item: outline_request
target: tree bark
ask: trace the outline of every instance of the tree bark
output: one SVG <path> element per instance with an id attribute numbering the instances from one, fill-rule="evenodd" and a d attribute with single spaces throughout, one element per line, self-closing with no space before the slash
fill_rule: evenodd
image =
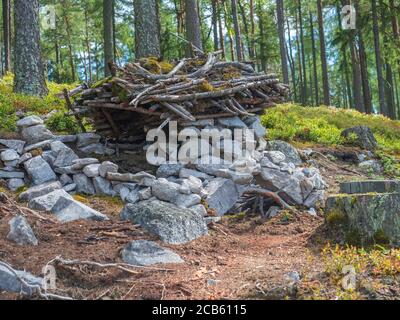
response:
<path id="1" fill-rule="evenodd" d="M 134 0 L 135 22 L 135 36 L 136 58 L 138 59 L 151 56 L 156 57 L 161 57 L 160 37 L 159 30 L 159 25 L 157 9 L 157 0 Z"/>
<path id="2" fill-rule="evenodd" d="M 11 71 L 11 9 L 10 0 L 2 0 L 3 20 L 3 30 L 4 52 L 4 58 L 5 64 L 4 68 L 5 72 Z"/>
<path id="3" fill-rule="evenodd" d="M 212 23 L 213 35 L 214 51 L 218 51 L 219 47 L 218 20 L 218 5 L 217 0 L 211 0 L 212 8 Z"/>
<path id="4" fill-rule="evenodd" d="M 194 45 L 197 49 L 203 50 L 202 38 L 201 33 L 199 15 L 198 8 L 196 0 L 185 0 L 185 15 L 186 35 L 187 41 Z M 192 49 L 190 46 L 189 49 L 188 56 L 192 56 Z"/>
<path id="5" fill-rule="evenodd" d="M 243 60 L 242 39 L 241 35 L 241 31 L 238 18 L 238 5 L 237 0 L 231 0 L 232 13 L 232 17 L 233 21 L 235 34 L 236 52 L 237 59 L 238 61 L 242 61 Z"/>
<path id="6" fill-rule="evenodd" d="M 41 55 L 40 42 L 39 11 L 39 4 L 38 0 L 19 0 L 14 2 L 14 14 L 15 32 L 14 69 L 15 73 L 14 86 L 14 91 L 20 93 L 28 95 L 43 96 L 48 95 Z"/>
<path id="7" fill-rule="evenodd" d="M 312 44 L 312 53 L 313 65 L 314 83 L 315 99 L 317 107 L 320 104 L 319 93 L 318 77 L 317 58 L 317 51 L 316 46 L 315 35 L 313 17 L 312 13 L 310 11 L 310 28 Z"/>
<path id="8" fill-rule="evenodd" d="M 324 28 L 323 7 L 322 0 L 318 0 L 317 2 L 318 14 L 318 20 L 320 40 L 320 52 L 321 58 L 322 74 L 323 84 L 324 100 L 324 104 L 328 106 L 330 105 L 330 90 L 329 81 L 328 68 L 326 56 L 326 52 L 325 37 Z"/>
<path id="9" fill-rule="evenodd" d="M 385 81 L 383 75 L 382 60 L 381 56 L 380 37 L 379 23 L 378 19 L 377 8 L 377 0 L 372 0 L 372 10 L 373 26 L 374 42 L 375 50 L 376 66 L 378 81 L 379 100 L 380 110 L 383 115 L 389 116 L 389 114 L 386 102 L 385 85 Z"/>
<path id="10" fill-rule="evenodd" d="M 276 1 L 277 13 L 277 19 L 278 29 L 280 48 L 281 63 L 283 78 L 283 80 L 285 84 L 289 84 L 289 75 L 287 59 L 286 52 L 286 48 L 285 27 L 284 8 L 284 4 L 283 0 L 278 0 Z"/>
<path id="11" fill-rule="evenodd" d="M 303 82 L 302 89 L 302 105 L 306 105 L 308 100 L 308 96 L 307 92 L 308 92 L 307 82 L 306 61 L 305 51 L 304 32 L 303 24 L 302 5 L 302 0 L 298 0 L 298 17 L 300 32 L 300 51 L 301 55 L 302 75 L 302 84 Z"/>
<path id="12" fill-rule="evenodd" d="M 114 61 L 113 28 L 113 0 L 103 0 L 103 25 L 104 31 L 103 29 L 104 49 L 104 72 L 106 77 L 111 76 L 111 71 L 109 67 L 109 63 Z"/>

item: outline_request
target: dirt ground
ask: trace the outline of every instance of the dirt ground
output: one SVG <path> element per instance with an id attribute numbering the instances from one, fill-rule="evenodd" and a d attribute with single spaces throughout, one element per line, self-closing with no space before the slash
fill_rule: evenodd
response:
<path id="1" fill-rule="evenodd" d="M 258 215 L 225 217 L 221 223 L 211 226 L 209 235 L 189 244 L 181 246 L 165 246 L 180 254 L 186 263 L 179 265 L 158 266 L 154 268 L 137 268 L 131 273 L 111 268 L 102 269 L 90 266 L 57 266 L 57 293 L 77 299 L 251 299 L 298 299 L 309 298 L 299 285 L 294 285 L 289 275 L 296 272 L 307 282 L 319 281 L 324 275 L 324 267 L 320 257 L 321 248 L 331 239 L 326 236 L 322 211 L 317 218 L 305 212 L 296 214 L 286 213 L 265 222 Z M 130 241 L 140 239 L 158 240 L 131 223 L 118 221 L 118 216 L 123 204 L 116 202 L 110 203 L 109 199 L 91 198 L 86 201 L 93 207 L 108 215 L 112 221 L 104 222 L 81 221 L 67 224 L 59 224 L 50 219 L 39 219 L 31 214 L 27 216 L 39 241 L 39 247 L 21 247 L 5 239 L 9 230 L 8 222 L 16 212 L 9 212 L 0 208 L 0 260 L 5 261 L 17 269 L 26 270 L 36 275 L 41 275 L 43 267 L 50 261 L 58 257 L 69 260 L 95 261 L 101 263 L 121 263 L 120 251 Z M 321 171 L 329 186 L 328 194 L 337 192 L 339 182 L 362 178 L 347 162 L 333 162 L 321 155 L 315 159 L 319 164 Z M 0 299 L 20 299 L 20 295 L 0 293 Z"/>

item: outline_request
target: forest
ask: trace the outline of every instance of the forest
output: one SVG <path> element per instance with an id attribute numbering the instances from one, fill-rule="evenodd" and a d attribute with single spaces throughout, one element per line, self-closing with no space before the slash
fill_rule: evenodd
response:
<path id="1" fill-rule="evenodd" d="M 1 0 L 0 45 L 0 300 L 152 300 L 153 315 L 177 312 L 182 318 L 188 309 L 155 302 L 165 300 L 212 300 L 241 301 L 258 300 L 263 311 L 268 300 L 400 300 L 400 4 L 397 0 Z M 233 309 L 228 303 L 214 312 L 232 312 L 241 317 L 255 311 L 247 303 Z"/>

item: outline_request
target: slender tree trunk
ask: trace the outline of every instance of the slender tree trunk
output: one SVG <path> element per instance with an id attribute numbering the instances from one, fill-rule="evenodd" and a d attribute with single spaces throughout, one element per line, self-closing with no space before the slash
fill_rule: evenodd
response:
<path id="1" fill-rule="evenodd" d="M 4 60 L 5 64 L 4 68 L 5 72 L 11 71 L 11 9 L 10 0 L 2 0 L 3 20 L 3 30 L 4 52 Z"/>
<path id="2" fill-rule="evenodd" d="M 314 81 L 314 85 L 315 97 L 316 105 L 320 105 L 319 92 L 318 77 L 317 56 L 317 51 L 316 46 L 315 35 L 313 17 L 312 13 L 310 11 L 310 28 L 312 44 L 312 53 L 313 67 Z"/>
<path id="3" fill-rule="evenodd" d="M 306 106 L 308 99 L 308 90 L 306 65 L 305 46 L 304 36 L 303 19 L 302 4 L 302 0 L 298 0 L 298 16 L 300 32 L 301 57 L 302 73 L 303 78 L 302 83 L 303 81 L 302 92 L 302 104 Z"/>
<path id="4" fill-rule="evenodd" d="M 220 47 L 223 53 L 222 56 L 225 60 L 226 55 L 225 48 L 225 42 L 223 28 L 221 14 L 221 8 L 222 7 L 218 6 L 218 23 L 219 35 Z"/>
<path id="5" fill-rule="evenodd" d="M 91 52 L 89 36 L 89 28 L 88 9 L 88 4 L 86 4 L 85 7 L 85 44 L 87 53 L 88 65 L 89 82 L 92 82 L 92 65 Z"/>
<path id="6" fill-rule="evenodd" d="M 237 0 L 231 0 L 232 14 L 233 23 L 234 27 L 235 34 L 236 52 L 237 59 L 238 61 L 242 61 L 243 60 L 243 56 L 242 43 L 241 32 L 238 17 L 238 7 Z"/>
<path id="7" fill-rule="evenodd" d="M 364 42 L 363 35 L 361 31 L 359 31 L 359 44 L 360 68 L 362 80 L 364 103 L 365 112 L 369 114 L 372 113 L 372 97 L 369 80 L 369 77 L 367 61 L 367 56 Z"/>
<path id="8" fill-rule="evenodd" d="M 242 19 L 244 30 L 244 34 L 246 39 L 247 51 L 251 61 L 254 58 L 251 56 L 250 41 L 251 43 L 250 36 L 250 32 L 248 24 L 248 17 L 246 16 L 246 12 L 244 7 L 241 1 L 239 0 L 238 1 L 238 3 Z M 243 41 L 242 42 L 243 57 L 245 58 L 245 53 L 244 46 L 245 48 Z"/>
<path id="9" fill-rule="evenodd" d="M 185 14 L 186 36 L 187 40 L 196 47 L 201 50 L 203 50 L 202 38 L 201 34 L 200 23 L 198 8 L 196 0 L 185 0 Z M 190 46 L 189 49 L 188 55 L 192 57 L 192 49 Z"/>
<path id="10" fill-rule="evenodd" d="M 380 37 L 379 23 L 378 19 L 377 6 L 377 0 L 371 0 L 372 4 L 373 31 L 374 36 L 375 54 L 376 62 L 376 66 L 378 81 L 379 101 L 381 113 L 386 116 L 389 116 L 389 114 L 386 102 L 385 89 L 385 81 L 383 75 L 382 60 L 381 56 Z"/>
<path id="11" fill-rule="evenodd" d="M 321 58 L 322 74 L 323 84 L 324 100 L 324 104 L 328 106 L 330 105 L 330 92 L 329 81 L 328 68 L 326 54 L 325 36 L 324 29 L 323 7 L 322 0 L 317 0 L 318 16 L 319 33 L 320 39 L 320 50 Z"/>
<path id="12" fill-rule="evenodd" d="M 256 27 L 255 26 L 255 17 L 254 0 L 250 0 L 249 2 L 250 10 L 250 21 L 251 27 L 250 42 L 249 47 L 250 53 L 250 57 L 253 61 L 256 57 L 255 38 Z"/>
<path id="13" fill-rule="evenodd" d="M 265 34 L 264 21 L 263 20 L 264 18 L 262 5 L 260 0 L 257 5 L 258 16 L 259 26 L 259 33 L 260 37 L 259 44 L 261 68 L 265 72 L 267 68 L 267 65 L 265 53 L 265 44 L 264 40 L 265 38 Z"/>
<path id="14" fill-rule="evenodd" d="M 136 58 L 138 59 L 151 56 L 156 57 L 160 57 L 161 55 L 160 39 L 158 15 L 157 4 L 157 0 L 134 0 L 135 22 L 135 36 Z"/>
<path id="15" fill-rule="evenodd" d="M 234 61 L 235 59 L 234 41 L 233 38 L 230 26 L 228 20 L 227 16 L 228 16 L 227 8 L 225 0 L 221 0 L 223 1 L 224 15 L 224 20 L 225 26 L 228 31 L 229 42 L 230 46 L 230 50 L 231 60 Z"/>
<path id="16" fill-rule="evenodd" d="M 290 63 L 292 82 L 293 87 L 292 89 L 294 96 L 294 101 L 297 102 L 297 92 L 296 77 L 296 73 L 295 62 L 293 56 L 292 41 L 291 39 L 289 18 L 286 19 L 288 32 L 287 38 L 288 36 L 288 58 Z"/>
<path id="17" fill-rule="evenodd" d="M 40 39 L 39 14 L 39 4 L 38 0 L 16 0 L 14 4 L 15 41 L 14 60 L 15 64 L 14 69 L 15 73 L 14 86 L 14 92 L 30 95 L 41 96 L 47 95 L 48 91 L 46 84 L 43 65 L 41 56 Z"/>
<path id="18" fill-rule="evenodd" d="M 212 8 L 212 21 L 213 37 L 214 47 L 214 51 L 217 51 L 219 48 L 218 21 L 218 5 L 217 0 L 211 0 Z"/>
<path id="19" fill-rule="evenodd" d="M 285 28 L 284 8 L 284 4 L 283 0 L 278 0 L 276 1 L 277 11 L 277 19 L 278 29 L 280 48 L 281 63 L 283 78 L 283 80 L 285 84 L 289 84 L 289 74 L 287 61 L 286 54 L 286 49 Z"/>
<path id="20" fill-rule="evenodd" d="M 72 81 L 76 83 L 76 72 L 75 67 L 74 54 L 71 36 L 72 38 L 71 32 L 71 28 L 68 14 L 69 10 L 69 3 L 67 3 L 67 0 L 64 0 L 60 3 L 62 3 L 63 9 L 64 20 L 66 28 L 68 46 L 69 60 L 69 61 L 71 72 Z"/>
<path id="21" fill-rule="evenodd" d="M 103 0 L 103 25 L 104 31 L 103 29 L 104 49 L 104 68 L 105 76 L 107 77 L 111 76 L 111 71 L 109 67 L 109 63 L 114 61 L 113 30 L 113 0 Z"/>

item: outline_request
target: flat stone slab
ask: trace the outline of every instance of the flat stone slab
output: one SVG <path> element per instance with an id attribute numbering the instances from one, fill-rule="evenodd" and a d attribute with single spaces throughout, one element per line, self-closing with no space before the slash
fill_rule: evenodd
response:
<path id="1" fill-rule="evenodd" d="M 29 203 L 29 208 L 34 210 L 50 212 L 54 206 L 61 197 L 72 198 L 64 189 L 59 189 L 40 197 L 32 199 Z"/>
<path id="2" fill-rule="evenodd" d="M 352 182 L 340 183 L 340 193 L 347 194 L 355 194 L 376 193 L 393 193 L 400 192 L 400 180 L 386 180 L 376 181 L 378 180 L 372 181 L 364 181 Z"/>
<path id="3" fill-rule="evenodd" d="M 27 202 L 35 198 L 40 197 L 47 194 L 59 189 L 63 188 L 62 187 L 61 183 L 59 181 L 55 181 L 55 182 L 46 183 L 41 185 L 35 186 L 30 188 L 24 192 L 20 194 L 19 199 L 19 201 Z"/>
<path id="4" fill-rule="evenodd" d="M 131 242 L 122 250 L 122 258 L 124 262 L 132 265 L 141 266 L 148 266 L 158 264 L 175 264 L 184 263 L 180 256 L 172 251 L 161 247 L 157 244 L 153 242 L 149 241 L 141 240 Z"/>
<path id="5" fill-rule="evenodd" d="M 136 224 L 138 224 L 151 234 L 156 235 L 164 242 L 170 244 L 185 244 L 208 234 L 208 230 L 203 216 L 197 212 L 187 209 L 183 209 L 169 203 L 156 200 L 149 200 L 140 202 L 136 204 L 128 204 L 121 213 L 121 220 L 129 220 Z"/>
<path id="6" fill-rule="evenodd" d="M 400 246 L 400 193 L 384 193 L 382 194 L 370 194 L 342 195 L 334 196 L 327 199 L 326 206 L 326 219 L 328 226 L 337 227 L 339 231 L 343 232 L 344 239 L 351 244 L 359 244 L 388 243 L 394 246 Z"/>
<path id="7" fill-rule="evenodd" d="M 56 175 L 50 166 L 40 155 L 29 160 L 24 163 L 24 167 L 34 185 L 39 185 L 51 181 L 58 180 Z"/>
<path id="8" fill-rule="evenodd" d="M 211 181 L 205 188 L 205 190 L 208 195 L 206 201 L 210 209 L 214 209 L 218 216 L 222 216 L 226 214 L 235 204 L 238 200 L 240 196 L 240 192 L 235 184 L 232 180 L 222 178 L 218 178 Z"/>
<path id="9" fill-rule="evenodd" d="M 32 286 L 37 286 L 42 287 L 43 283 L 43 278 L 36 277 L 29 273 L 12 269 L 13 271 L 10 270 L 6 267 L 0 265 L 0 291 L 3 291 L 17 293 L 21 293 L 27 296 L 31 296 L 34 294 L 33 289 L 23 284 L 18 278 L 19 277 L 25 281 L 28 284 Z M 17 274 L 15 276 L 14 272 Z"/>

